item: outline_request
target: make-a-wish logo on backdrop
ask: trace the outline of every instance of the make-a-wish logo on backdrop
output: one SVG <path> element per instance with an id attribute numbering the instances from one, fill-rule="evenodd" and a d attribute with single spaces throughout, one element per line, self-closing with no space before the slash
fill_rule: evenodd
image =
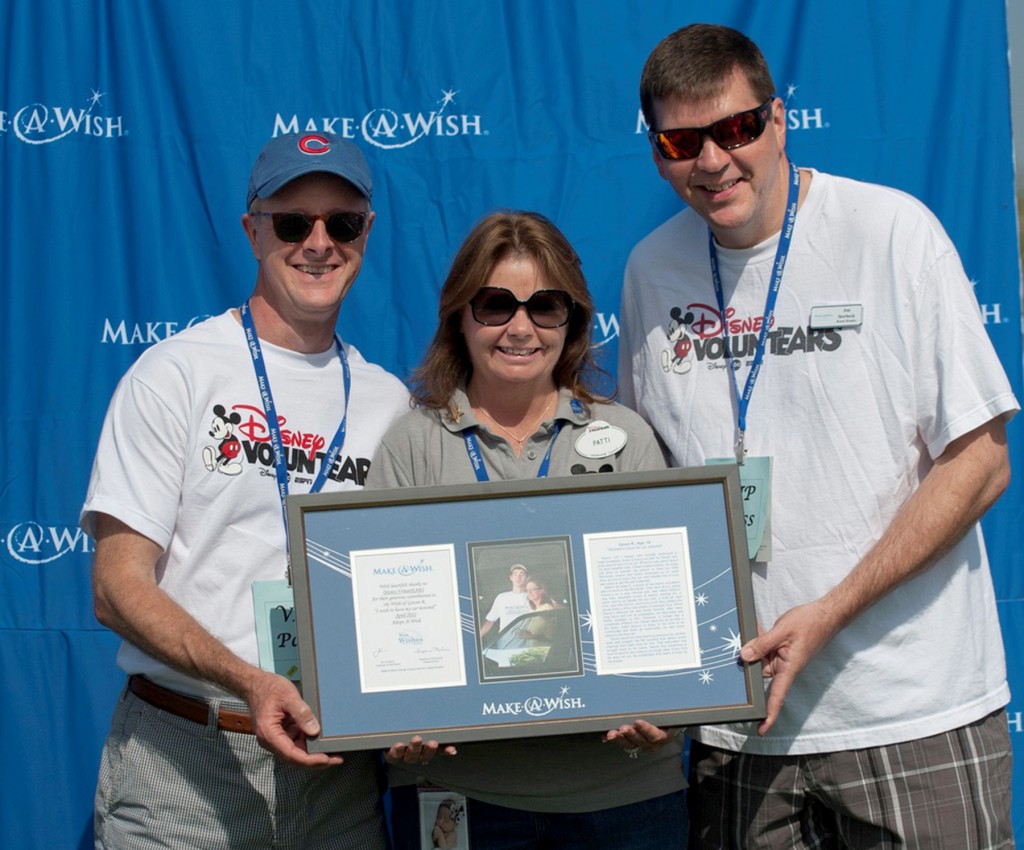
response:
<path id="1" fill-rule="evenodd" d="M 995 324 L 1004 324 L 1010 321 L 1009 317 L 1003 313 L 1001 302 L 989 303 L 982 303 L 979 297 L 979 307 L 981 311 L 982 318 L 984 325 Z M 978 285 L 978 281 L 972 278 L 970 282 L 972 286 L 976 289 Z"/>
<path id="2" fill-rule="evenodd" d="M 94 545 L 90 538 L 77 526 L 65 525 L 47 525 L 30 520 L 17 523 L 10 528 L 4 537 L 5 548 L 10 557 L 19 562 L 32 565 L 41 565 L 53 562 L 69 554 L 77 553 L 86 554 L 94 552 Z"/>
<path id="3" fill-rule="evenodd" d="M 822 107 L 809 107 L 799 106 L 795 104 L 798 86 L 791 83 L 787 86 L 786 93 L 782 97 L 784 101 L 788 130 L 816 130 L 827 129 L 830 125 L 824 116 Z"/>
<path id="4" fill-rule="evenodd" d="M 20 107 L 13 111 L 0 110 L 0 135 L 12 134 L 22 142 L 35 145 L 52 143 L 70 136 L 83 136 L 100 139 L 116 139 L 128 135 L 122 115 L 110 115 L 101 105 L 106 93 L 93 89 L 83 105 L 60 105 L 35 102 Z"/>
<path id="5" fill-rule="evenodd" d="M 783 99 L 788 130 L 819 130 L 826 129 L 830 126 L 824 115 L 823 107 L 817 106 L 801 106 L 796 103 L 798 85 L 791 83 L 787 86 L 785 95 L 778 95 Z M 635 134 L 647 134 L 649 127 L 643 117 L 642 110 L 638 108 Z"/>
<path id="6" fill-rule="evenodd" d="M 592 329 L 592 347 L 599 348 L 611 342 L 619 336 L 619 324 L 618 319 L 615 313 L 607 313 L 595 312 Z"/>
<path id="7" fill-rule="evenodd" d="M 361 138 L 366 142 L 381 149 L 399 149 L 413 144 L 428 136 L 445 137 L 479 136 L 489 134 L 482 127 L 480 114 L 459 113 L 455 107 L 456 89 L 442 90 L 442 97 L 426 109 L 401 110 L 388 107 L 373 108 L 361 116 L 305 116 L 276 114 L 272 136 L 290 133 L 308 132 L 329 133 L 350 139 Z"/>
<path id="8" fill-rule="evenodd" d="M 132 345 L 148 345 L 168 338 L 179 332 L 207 319 L 210 315 L 197 315 L 184 322 L 162 320 L 141 322 L 125 319 L 115 320 L 105 317 L 100 340 L 101 344 Z"/>

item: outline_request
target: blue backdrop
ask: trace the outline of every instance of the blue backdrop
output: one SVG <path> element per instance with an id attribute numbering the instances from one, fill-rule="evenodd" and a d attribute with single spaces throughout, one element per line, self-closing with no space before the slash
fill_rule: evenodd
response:
<path id="1" fill-rule="evenodd" d="M 239 224 L 250 164 L 266 138 L 288 130 L 327 130 L 353 138 L 365 149 L 376 177 L 376 221 L 362 274 L 342 310 L 341 331 L 371 359 L 406 377 L 433 330 L 437 291 L 453 252 L 476 218 L 498 206 L 539 210 L 561 225 L 578 249 L 599 307 L 594 334 L 606 366 L 614 366 L 621 273 L 630 246 L 680 206 L 652 165 L 636 95 L 640 70 L 649 50 L 669 31 L 695 20 L 723 22 L 746 31 L 762 46 L 788 109 L 790 151 L 796 163 L 898 187 L 923 198 L 949 230 L 972 277 L 990 334 L 1021 397 L 1021 283 L 1014 201 L 1005 0 L 820 3 L 735 0 L 587 0 L 310 2 L 174 0 L 3 0 L 0 4 L 0 45 L 6 60 L 0 88 L 0 364 L 0 443 L 4 448 L 0 511 L 0 709 L 1 821 L 9 848 L 74 848 L 91 842 L 91 802 L 98 755 L 122 677 L 113 663 L 116 639 L 92 615 L 89 580 L 92 544 L 76 527 L 102 416 L 117 379 L 146 346 L 245 298 L 256 270 Z M 1024 835 L 1024 593 L 1020 422 L 1010 425 L 1015 483 L 985 520 L 1011 669 L 1011 726 L 1017 751 L 1015 823 Z M 958 659 L 935 658 L 934 675 Z"/>

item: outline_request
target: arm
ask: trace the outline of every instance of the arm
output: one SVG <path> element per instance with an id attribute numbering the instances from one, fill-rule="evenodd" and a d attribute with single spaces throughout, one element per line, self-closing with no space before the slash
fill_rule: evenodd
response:
<path id="1" fill-rule="evenodd" d="M 341 764 L 341 756 L 305 752 L 304 737 L 319 733 L 319 724 L 293 684 L 284 677 L 269 673 L 241 660 L 156 585 L 156 564 L 163 551 L 157 544 L 110 515 L 100 514 L 97 518 L 93 583 L 94 603 L 97 619 L 149 654 L 191 676 L 216 683 L 242 698 L 249 706 L 260 745 L 293 764 L 312 767 Z"/>
<path id="2" fill-rule="evenodd" d="M 837 632 L 903 582 L 924 571 L 963 537 L 1005 490 L 1010 476 L 1004 420 L 1000 416 L 951 442 L 913 494 L 901 508 L 886 531 L 845 579 L 823 597 L 785 612 L 768 632 L 747 643 L 740 652 L 745 662 L 765 661 L 765 675 L 773 677 L 765 719 L 757 730 L 764 735 L 775 722 L 793 679 Z"/>

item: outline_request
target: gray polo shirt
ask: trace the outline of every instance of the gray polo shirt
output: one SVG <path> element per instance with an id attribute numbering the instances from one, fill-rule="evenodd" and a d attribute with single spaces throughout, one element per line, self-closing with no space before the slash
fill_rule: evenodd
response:
<path id="1" fill-rule="evenodd" d="M 664 454 L 651 428 L 635 412 L 614 403 L 574 407 L 571 396 L 563 390 L 553 418 L 542 423 L 517 458 L 510 444 L 474 417 L 465 393 L 458 392 L 452 402 L 460 412 L 456 421 L 445 412 L 419 409 L 402 417 L 387 432 L 372 463 L 365 486 L 374 488 L 472 483 L 477 480 L 465 446 L 464 433 L 473 427 L 490 480 L 534 478 L 550 446 L 551 454 L 549 477 L 616 471 L 634 471 L 666 468 Z M 616 744 L 604 744 L 600 733 L 460 744 L 455 757 L 437 756 L 419 772 L 400 767 L 389 768 L 393 786 L 420 781 L 435 784 L 493 804 L 525 810 L 549 812 L 584 812 L 621 806 L 674 792 L 684 787 L 679 744 L 673 741 L 654 753 L 643 752 L 633 760 Z M 627 442 L 615 453 L 598 459 L 584 456 L 588 426 L 602 422 L 624 431 Z M 562 424 L 552 447 L 551 440 L 556 419 Z"/>
<path id="2" fill-rule="evenodd" d="M 476 418 L 463 391 L 457 391 L 452 403 L 460 413 L 457 422 L 444 411 L 417 409 L 397 420 L 384 436 L 366 479 L 366 486 L 380 488 L 427 485 L 472 483 L 477 480 L 465 446 L 464 433 L 473 428 L 490 480 L 511 480 L 535 477 L 549 447 L 556 420 L 561 422 L 561 429 L 552 448 L 548 477 L 561 477 L 578 474 L 618 471 L 634 471 L 666 468 L 666 462 L 659 441 L 650 427 L 638 414 L 618 404 L 597 404 L 575 408 L 567 391 L 562 390 L 554 417 L 543 422 L 526 442 L 519 458 L 505 438 Z M 625 432 L 626 444 L 612 456 L 589 458 L 579 451 L 588 426 L 603 421 Z"/>

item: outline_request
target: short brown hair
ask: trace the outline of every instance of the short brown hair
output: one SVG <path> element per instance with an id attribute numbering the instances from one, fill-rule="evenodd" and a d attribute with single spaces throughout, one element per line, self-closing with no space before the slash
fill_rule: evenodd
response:
<path id="1" fill-rule="evenodd" d="M 566 291 L 574 302 L 568 325 L 565 344 L 553 375 L 556 386 L 570 389 L 578 400 L 586 404 L 598 400 L 597 394 L 588 387 L 589 377 L 600 371 L 593 360 L 591 350 L 591 330 L 594 308 L 577 253 L 562 232 L 549 220 L 539 213 L 523 211 L 497 211 L 477 223 L 458 249 L 440 294 L 438 313 L 439 324 L 422 363 L 413 375 L 413 396 L 416 402 L 433 409 L 447 408 L 455 390 L 468 384 L 472 374 L 472 365 L 461 329 L 462 313 L 478 290 L 486 284 L 497 264 L 508 257 L 527 258 L 535 262 L 549 287 Z"/>
<path id="2" fill-rule="evenodd" d="M 649 55 L 642 72 L 640 86 L 640 101 L 645 119 L 652 130 L 667 129 L 655 127 L 655 102 L 673 100 L 704 101 L 721 93 L 733 71 L 737 70 L 745 76 L 758 102 L 762 103 L 775 95 L 775 86 L 765 59 L 757 45 L 741 32 L 725 26 L 708 24 L 691 24 L 676 31 L 662 40 Z"/>

